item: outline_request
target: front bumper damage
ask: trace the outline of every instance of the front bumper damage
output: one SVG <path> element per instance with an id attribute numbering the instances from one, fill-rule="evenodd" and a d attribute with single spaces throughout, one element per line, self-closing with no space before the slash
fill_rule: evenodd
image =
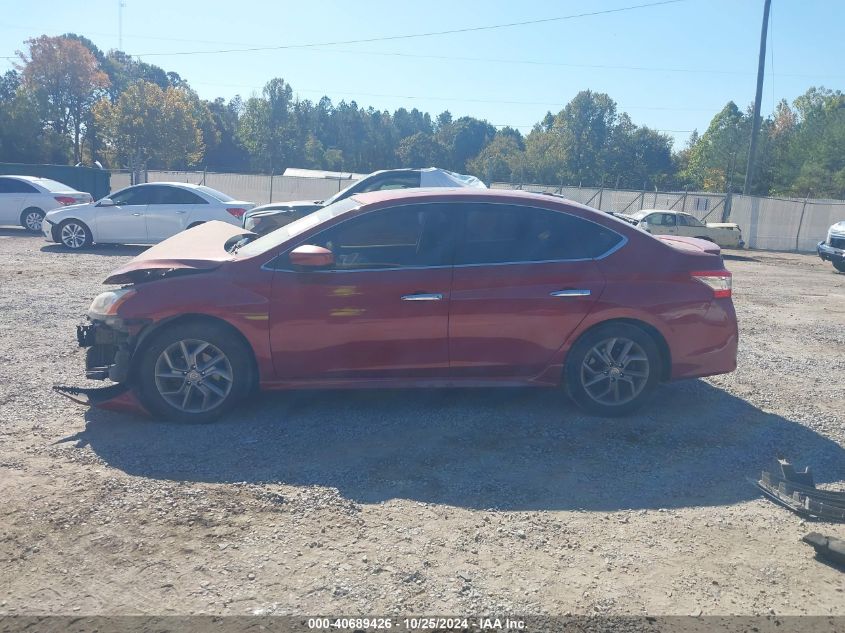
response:
<path id="1" fill-rule="evenodd" d="M 836 248 L 831 246 L 824 241 L 818 243 L 817 248 L 817 254 L 823 261 L 840 262 L 845 261 L 845 249 Z"/>
<path id="2" fill-rule="evenodd" d="M 76 334 L 79 347 L 86 348 L 86 363 L 85 372 L 86 378 L 94 380 L 109 380 L 115 384 L 97 388 L 88 388 L 60 385 L 54 385 L 53 390 L 78 404 L 110 410 L 137 413 L 148 415 L 147 411 L 140 402 L 132 386 L 130 373 L 132 352 L 136 343 L 135 329 L 127 324 L 116 320 L 109 322 L 88 319 L 88 322 L 78 325 Z"/>

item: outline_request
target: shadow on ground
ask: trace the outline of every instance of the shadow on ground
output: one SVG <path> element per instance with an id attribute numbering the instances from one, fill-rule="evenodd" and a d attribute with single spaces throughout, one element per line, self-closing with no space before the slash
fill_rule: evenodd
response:
<path id="1" fill-rule="evenodd" d="M 21 227 L 0 227 L 0 236 L 5 237 L 28 237 L 44 239 L 43 234 L 31 232 Z"/>
<path id="2" fill-rule="evenodd" d="M 159 479 L 210 482 L 274 482 L 335 487 L 345 497 L 363 504 L 398 498 L 475 508 L 605 510 L 723 505 L 760 496 L 746 478 L 756 477 L 781 451 L 799 464 L 811 464 L 819 481 L 845 480 L 845 449 L 798 423 L 763 411 L 701 380 L 662 386 L 651 405 L 639 416 L 610 420 L 586 417 L 559 391 L 536 389 L 357 391 L 279 393 L 262 397 L 220 422 L 202 427 L 139 419 L 100 410 L 87 411 L 85 431 L 60 441 L 88 445 L 110 465 L 132 475 Z"/>
<path id="3" fill-rule="evenodd" d="M 78 250 L 71 250 L 60 244 L 54 243 L 49 243 L 41 247 L 41 251 L 46 253 L 69 254 L 91 254 L 107 256 L 136 256 L 151 247 L 147 245 L 127 245 L 105 244 L 95 244 L 90 247 Z"/>

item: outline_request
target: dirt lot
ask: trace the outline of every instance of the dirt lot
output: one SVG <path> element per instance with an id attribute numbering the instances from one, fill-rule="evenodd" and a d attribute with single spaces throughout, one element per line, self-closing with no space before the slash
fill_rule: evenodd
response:
<path id="1" fill-rule="evenodd" d="M 558 392 L 522 390 L 475 391 L 325 392 L 265 396 L 231 418 L 210 426 L 185 426 L 81 408 L 50 392 L 52 383 L 80 384 L 84 356 L 75 343 L 74 328 L 108 271 L 142 249 L 101 247 L 83 254 L 67 253 L 14 229 L 0 230 L 0 613 L 13 614 L 319 614 L 603 613 L 620 614 L 845 614 L 845 573 L 815 561 L 799 538 L 812 528 L 845 538 L 845 525 L 810 524 L 761 498 L 746 478 L 759 476 L 779 451 L 814 469 L 818 482 L 845 485 L 845 277 L 810 255 L 748 253 L 730 259 L 741 329 L 740 368 L 731 375 L 664 386 L 643 414 L 613 422 L 587 418 Z"/>

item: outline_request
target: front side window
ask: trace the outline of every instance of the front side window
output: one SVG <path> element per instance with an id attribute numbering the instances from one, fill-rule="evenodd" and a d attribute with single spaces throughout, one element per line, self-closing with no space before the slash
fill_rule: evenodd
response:
<path id="1" fill-rule="evenodd" d="M 445 205 L 416 204 L 375 211 L 339 224 L 315 236 L 308 242 L 332 250 L 335 260 L 334 268 L 338 270 L 373 269 L 388 269 L 450 265 L 452 258 L 452 219 Z"/>
<path id="2" fill-rule="evenodd" d="M 420 187 L 420 177 L 419 173 L 403 173 L 392 175 L 384 175 L 377 178 L 360 189 L 357 193 L 376 191 L 399 189 L 416 188 Z"/>
<path id="3" fill-rule="evenodd" d="M 456 264 L 470 265 L 588 259 L 601 256 L 622 241 L 623 237 L 610 229 L 566 213 L 517 205 L 480 203 L 466 205 L 464 238 L 459 242 L 456 257 Z"/>
<path id="4" fill-rule="evenodd" d="M 654 213 L 646 218 L 649 225 L 671 227 L 676 226 L 676 217 L 674 214 L 664 213 Z"/>

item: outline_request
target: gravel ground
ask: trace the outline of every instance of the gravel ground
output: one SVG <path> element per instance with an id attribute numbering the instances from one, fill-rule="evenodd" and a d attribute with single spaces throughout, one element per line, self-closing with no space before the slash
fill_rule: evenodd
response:
<path id="1" fill-rule="evenodd" d="M 213 426 L 186 426 L 82 408 L 50 392 L 52 383 L 82 384 L 83 353 L 75 345 L 74 328 L 107 272 L 143 249 L 101 246 L 87 253 L 68 253 L 15 229 L 0 230 L 0 583 L 0 614 L 462 614 L 466 613 L 577 614 L 845 614 L 845 574 L 815 560 L 799 538 L 812 529 L 845 538 L 845 525 L 811 524 L 762 499 L 747 479 L 772 466 L 777 451 L 813 468 L 818 482 L 840 488 L 845 480 L 843 368 L 845 364 L 845 277 L 812 256 L 752 252 L 730 256 L 741 331 L 739 370 L 730 375 L 663 386 L 650 406 L 634 417 L 610 421 L 587 418 L 557 391 L 505 390 L 330 392 L 267 395 Z"/>

